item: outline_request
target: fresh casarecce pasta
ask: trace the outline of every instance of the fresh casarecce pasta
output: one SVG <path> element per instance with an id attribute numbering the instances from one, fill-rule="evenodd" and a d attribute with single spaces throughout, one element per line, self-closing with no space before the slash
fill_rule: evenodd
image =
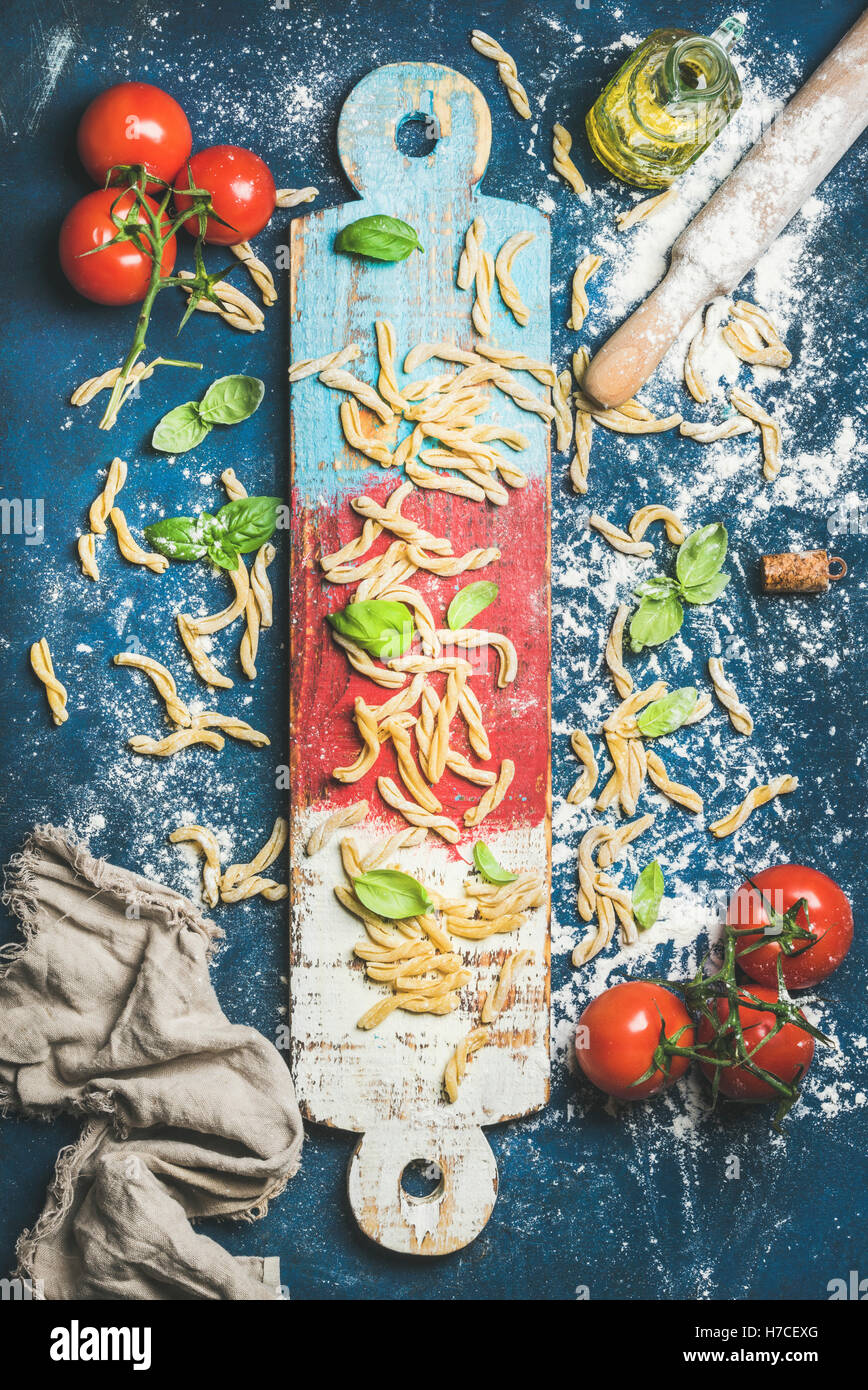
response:
<path id="1" fill-rule="evenodd" d="M 68 719 L 67 703 L 68 695 L 66 688 L 56 676 L 47 639 L 43 637 L 30 646 L 30 663 L 35 674 L 45 687 L 46 696 L 54 724 L 59 726 Z"/>
<path id="2" fill-rule="evenodd" d="M 473 29 L 470 42 L 473 48 L 483 56 L 497 63 L 498 75 L 506 88 L 509 99 L 517 113 L 525 119 L 530 119 L 531 114 L 526 91 L 518 78 L 516 63 L 509 53 L 491 36 L 479 29 Z"/>
<path id="3" fill-rule="evenodd" d="M 795 791 L 799 784 L 797 778 L 789 774 L 785 774 L 771 780 L 770 782 L 753 787 L 738 806 L 724 817 L 709 825 L 709 829 L 718 839 L 732 834 L 744 824 L 754 810 L 766 804 L 774 798 Z"/>
<path id="4" fill-rule="evenodd" d="M 721 658 L 711 657 L 708 661 L 708 673 L 718 699 L 727 711 L 732 725 L 741 734 L 749 736 L 753 733 L 754 721 L 746 707 L 739 699 L 732 683 L 725 675 Z"/>

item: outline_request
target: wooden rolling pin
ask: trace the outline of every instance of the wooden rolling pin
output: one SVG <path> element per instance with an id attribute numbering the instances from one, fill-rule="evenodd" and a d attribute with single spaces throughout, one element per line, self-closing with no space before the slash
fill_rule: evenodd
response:
<path id="1" fill-rule="evenodd" d="M 674 243 L 669 271 L 661 282 L 593 357 L 583 380 L 583 391 L 605 407 L 620 406 L 641 388 L 695 312 L 711 300 L 734 289 L 868 124 L 868 9 L 864 13 Z"/>

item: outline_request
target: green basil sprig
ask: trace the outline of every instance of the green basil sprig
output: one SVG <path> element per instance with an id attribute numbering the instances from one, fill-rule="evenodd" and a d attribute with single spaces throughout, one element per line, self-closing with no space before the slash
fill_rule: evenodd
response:
<path id="1" fill-rule="evenodd" d="M 654 860 L 642 870 L 635 884 L 632 895 L 632 906 L 633 914 L 639 927 L 644 930 L 652 927 L 658 918 L 660 905 L 665 891 L 664 877 L 658 861 Z"/>
<path id="2" fill-rule="evenodd" d="M 385 660 L 403 655 L 411 644 L 414 632 L 413 612 L 403 603 L 391 600 L 371 599 L 349 604 L 343 609 L 327 615 L 327 620 L 336 632 L 357 644 L 374 657 Z"/>
<path id="3" fill-rule="evenodd" d="M 257 410 L 264 396 L 264 384 L 259 378 L 243 375 L 232 375 L 217 379 L 209 387 L 200 401 L 190 401 L 168 412 L 158 423 L 152 435 L 152 445 L 155 449 L 172 454 L 185 453 L 200 444 L 215 424 L 235 424 L 247 418 Z"/>
<path id="4" fill-rule="evenodd" d="M 673 732 L 684 724 L 695 708 L 698 697 L 698 691 L 692 687 L 682 687 L 649 704 L 636 718 L 637 727 L 644 736 L 656 738 Z"/>
<path id="5" fill-rule="evenodd" d="M 497 583 L 482 580 L 470 583 L 461 588 L 450 603 L 447 612 L 447 623 L 450 630 L 457 631 L 463 628 L 485 608 L 497 598 L 499 591 Z"/>
<path id="6" fill-rule="evenodd" d="M 388 262 L 404 261 L 415 250 L 424 251 L 414 228 L 401 220 L 384 214 L 375 214 L 358 219 L 339 230 L 334 245 L 336 251 Z"/>
<path id="7" fill-rule="evenodd" d="M 516 880 L 517 875 L 503 868 L 487 845 L 481 841 L 477 841 L 473 847 L 473 858 L 475 866 L 484 879 L 493 884 L 505 884 Z"/>
<path id="8" fill-rule="evenodd" d="M 236 568 L 240 554 L 254 551 L 269 540 L 275 529 L 281 498 L 261 496 L 238 499 L 224 506 L 216 515 L 201 513 L 196 518 L 183 516 L 164 519 L 145 528 L 144 535 L 152 549 L 172 560 L 190 561 L 206 557 L 221 568 L 231 570 Z"/>
<path id="9" fill-rule="evenodd" d="M 409 918 L 434 911 L 434 905 L 425 887 L 410 875 L 396 870 L 379 869 L 370 871 L 353 879 L 353 887 L 358 900 L 371 911 L 382 917 L 394 920 Z"/>
<path id="10" fill-rule="evenodd" d="M 693 532 L 679 548 L 676 564 L 676 579 L 658 575 L 642 583 L 633 591 L 640 601 L 630 620 L 629 639 L 632 650 L 638 653 L 645 647 L 660 645 L 679 631 L 684 615 L 682 600 L 696 606 L 713 602 L 727 586 L 730 576 L 720 571 L 726 555 L 728 539 L 725 527 L 719 523 L 712 523 Z"/>

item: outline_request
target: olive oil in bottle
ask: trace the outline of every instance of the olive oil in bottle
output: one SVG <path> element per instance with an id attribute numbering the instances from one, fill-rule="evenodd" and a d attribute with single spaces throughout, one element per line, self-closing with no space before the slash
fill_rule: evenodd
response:
<path id="1" fill-rule="evenodd" d="M 622 180 L 643 188 L 665 188 L 684 172 L 715 139 L 742 102 L 741 85 L 728 53 L 744 32 L 744 25 L 730 17 L 708 38 L 675 27 L 656 30 L 634 50 L 603 91 L 586 117 L 586 128 L 592 151 L 608 170 Z"/>

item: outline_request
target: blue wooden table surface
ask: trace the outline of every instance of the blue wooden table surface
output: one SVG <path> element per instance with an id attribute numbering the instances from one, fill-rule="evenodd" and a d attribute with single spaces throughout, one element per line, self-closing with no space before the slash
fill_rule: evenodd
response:
<path id="1" fill-rule="evenodd" d="M 781 316 L 795 360 L 789 375 L 760 389 L 785 420 L 785 472 L 775 489 L 762 483 L 754 438 L 709 451 L 671 434 L 634 441 L 596 431 L 589 503 L 622 524 L 642 501 L 673 501 L 691 527 L 722 518 L 730 529 L 733 584 L 715 608 L 689 614 L 683 634 L 642 666 L 679 684 L 701 679 L 706 655 L 721 650 L 758 723 L 753 740 L 737 740 L 718 711 L 674 753 L 673 770 L 700 787 L 715 814 L 732 807 L 755 773 L 796 772 L 801 791 L 756 816 L 740 838 L 718 844 L 679 809 L 662 807 L 634 867 L 658 855 L 671 889 L 663 919 L 632 957 L 608 955 L 578 978 L 568 964 L 575 939 L 575 847 L 589 817 L 562 802 L 574 774 L 566 736 L 611 700 L 599 667 L 606 626 L 634 573 L 587 533 L 585 503 L 565 486 L 566 457 L 556 457 L 553 476 L 555 877 L 552 1102 L 542 1115 L 491 1132 L 501 1171 L 501 1195 L 485 1233 L 462 1254 L 434 1261 L 391 1257 L 356 1232 L 343 1192 L 351 1136 L 312 1130 L 298 1176 L 260 1224 L 213 1228 L 233 1251 L 278 1253 L 294 1298 L 826 1298 L 828 1281 L 867 1268 L 865 948 L 861 935 L 844 967 L 807 1005 L 837 1045 L 815 1061 L 805 1097 L 777 1137 L 764 1110 L 734 1107 L 711 1114 L 701 1085 L 691 1081 L 655 1104 L 611 1112 L 568 1062 L 577 1012 L 608 978 L 686 970 L 697 962 L 722 897 L 744 871 L 789 858 L 828 869 L 861 906 L 864 829 L 865 232 L 868 153 L 864 140 L 832 174 L 748 292 Z M 156 515 L 216 508 L 221 470 L 231 464 L 252 493 L 282 491 L 287 479 L 287 280 L 264 333 L 249 338 L 197 314 L 174 343 L 180 305 L 167 292 L 154 313 L 150 349 L 204 361 L 201 385 L 226 372 L 250 371 L 266 381 L 266 403 L 252 420 L 169 464 L 147 444 L 156 418 L 200 387 L 192 374 L 163 369 L 107 436 L 96 430 L 97 407 L 72 411 L 67 398 L 77 382 L 122 358 L 131 313 L 85 305 L 66 286 L 56 265 L 56 233 L 65 210 L 90 187 L 75 158 L 74 129 L 86 102 L 105 85 L 134 76 L 166 86 L 185 104 L 197 144 L 248 143 L 268 160 L 280 186 L 317 185 L 322 207 L 349 199 L 334 156 L 334 132 L 342 99 L 373 65 L 422 58 L 458 67 L 483 89 L 495 121 L 486 193 L 534 204 L 552 216 L 554 359 L 564 365 L 578 338 L 565 329 L 569 278 L 577 257 L 590 245 L 607 258 L 591 294 L 590 344 L 598 343 L 658 275 L 661 231 L 616 236 L 611 218 L 631 197 L 592 165 L 581 123 L 591 99 L 641 36 L 667 21 L 709 32 L 727 13 L 716 4 L 551 0 L 543 4 L 247 4 L 240 0 L 192 0 L 180 7 L 67 0 L 19 6 L 5 15 L 0 117 L 4 140 L 2 497 L 45 501 L 44 543 L 3 534 L 3 800 L 0 853 L 6 860 L 36 820 L 68 823 L 110 859 L 192 892 L 197 874 L 166 845 L 166 832 L 185 818 L 233 827 L 244 856 L 262 842 L 282 804 L 286 750 L 286 552 L 276 562 L 277 624 L 262 640 L 259 681 L 225 702 L 273 738 L 266 755 L 235 744 L 216 761 L 206 748 L 157 766 L 123 751 L 129 732 L 159 732 L 159 706 L 143 680 L 109 665 L 112 654 L 137 642 L 182 672 L 169 610 L 191 593 L 220 606 L 224 586 L 203 568 L 174 567 L 162 582 L 109 554 L 99 588 L 80 578 L 73 549 L 99 474 L 116 452 L 131 464 L 124 505 L 135 529 Z M 754 0 L 742 49 L 746 118 L 730 145 L 800 83 L 858 15 L 861 3 Z M 282 909 L 257 901 L 222 911 L 227 940 L 214 971 L 226 1014 L 275 1038 L 286 1014 L 286 932 Z M 79 1130 L 72 1118 L 39 1125 L 8 1117 L 0 1129 L 0 1272 L 12 1264 L 15 1236 L 37 1217 L 56 1154 Z M 824 546 L 846 555 L 851 576 L 825 597 L 804 602 L 758 598 L 755 559 L 761 552 Z M 498 34 L 515 57 L 535 115 L 532 124 L 516 117 L 492 66 L 467 45 L 474 25 Z M 45 634 L 70 693 L 70 721 L 55 731 L 27 664 L 29 642 Z M 550 133 L 554 119 L 569 126 L 594 195 L 582 204 L 551 174 Z M 688 409 L 675 369 L 664 366 L 646 396 L 653 406 Z M 285 265 L 286 216 L 278 215 L 256 244 L 266 261 Z M 692 184 L 697 199 L 723 170 L 724 146 Z"/>

